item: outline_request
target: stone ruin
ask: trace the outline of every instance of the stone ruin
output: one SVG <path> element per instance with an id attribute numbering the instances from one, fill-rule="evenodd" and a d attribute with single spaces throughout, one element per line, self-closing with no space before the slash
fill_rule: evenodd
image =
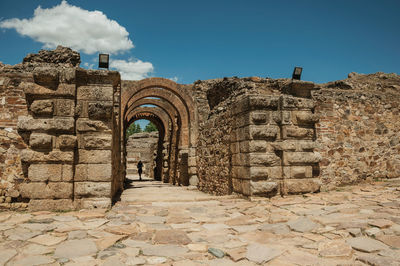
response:
<path id="1" fill-rule="evenodd" d="M 159 132 L 154 158 L 154 178 L 170 184 L 197 186 L 199 190 L 219 195 L 235 193 L 247 196 L 274 196 L 316 192 L 375 178 L 391 178 L 400 176 L 400 121 L 399 117 L 400 75 L 379 73 L 367 75 L 351 73 L 347 79 L 323 84 L 287 79 L 275 79 L 255 77 L 243 78 L 236 77 L 201 81 L 190 84 L 179 84 L 164 78 L 150 78 L 138 81 L 122 81 L 118 72 L 101 70 L 87 70 L 79 67 L 79 54 L 64 46 L 52 51 L 41 51 L 37 54 L 27 56 L 22 63 L 14 66 L 0 64 L 0 208 L 28 208 L 32 210 L 56 210 L 109 207 L 121 192 L 130 162 L 125 135 L 126 128 L 137 119 L 147 119 L 157 126 Z"/>

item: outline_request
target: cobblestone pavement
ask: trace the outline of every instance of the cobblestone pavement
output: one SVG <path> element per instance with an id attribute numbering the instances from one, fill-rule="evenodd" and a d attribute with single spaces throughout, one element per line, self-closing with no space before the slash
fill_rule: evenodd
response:
<path id="1" fill-rule="evenodd" d="M 137 265 L 248 265 L 266 264 L 275 265 L 400 265 L 400 179 L 342 188 L 335 191 L 273 199 L 253 198 L 248 200 L 233 196 L 216 197 L 185 187 L 175 187 L 155 182 L 133 182 L 133 188 L 124 191 L 120 201 L 110 210 L 85 210 L 73 212 L 0 212 L 0 265 Z"/>

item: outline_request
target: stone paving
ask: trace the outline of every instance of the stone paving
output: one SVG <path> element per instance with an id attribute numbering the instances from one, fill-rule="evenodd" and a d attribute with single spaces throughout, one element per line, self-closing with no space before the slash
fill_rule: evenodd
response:
<path id="1" fill-rule="evenodd" d="M 218 197 L 202 193 L 190 187 L 176 187 L 152 181 L 133 182 L 131 188 L 124 191 L 119 202 L 110 210 L 88 210 L 65 212 L 0 212 L 0 265 L 183 265 L 335 265 L 400 265 L 400 178 L 388 181 L 341 188 L 334 191 L 272 199 L 258 198 L 244 199 L 233 195 Z"/>

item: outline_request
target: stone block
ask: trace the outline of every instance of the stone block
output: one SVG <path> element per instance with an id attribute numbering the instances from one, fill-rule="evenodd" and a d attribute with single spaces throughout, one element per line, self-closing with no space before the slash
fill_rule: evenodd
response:
<path id="1" fill-rule="evenodd" d="M 279 141 L 271 143 L 270 142 L 270 146 L 272 146 L 274 150 L 279 151 L 311 151 L 317 147 L 317 143 L 311 140 L 282 140 L 284 141 Z"/>
<path id="2" fill-rule="evenodd" d="M 250 95 L 245 97 L 233 104 L 232 109 L 232 114 L 235 115 L 252 110 L 277 110 L 279 102 L 279 96 L 270 96 L 254 95 Z"/>
<path id="3" fill-rule="evenodd" d="M 60 149 L 73 149 L 76 147 L 77 137 L 73 135 L 60 135 L 57 139 L 57 147 Z"/>
<path id="4" fill-rule="evenodd" d="M 321 181 L 318 179 L 286 179 L 285 182 L 286 192 L 289 194 L 295 194 L 310 193 L 319 191 L 321 185 Z"/>
<path id="5" fill-rule="evenodd" d="M 232 178 L 232 183 L 233 191 L 240 194 L 247 196 L 250 196 L 251 194 L 250 184 L 250 180 L 240 179 Z"/>
<path id="6" fill-rule="evenodd" d="M 105 198 L 83 198 L 79 200 L 76 201 L 79 202 L 79 208 L 88 209 L 108 209 L 111 207 L 112 201 L 111 203 L 111 198 L 103 197 Z"/>
<path id="7" fill-rule="evenodd" d="M 108 135 L 102 134 L 104 135 L 84 135 L 83 138 L 80 148 L 93 149 L 111 149 L 112 143 L 112 135 L 110 134 L 106 134 Z"/>
<path id="8" fill-rule="evenodd" d="M 105 101 L 113 101 L 113 92 L 114 90 L 112 86 L 106 86 L 94 85 L 92 86 L 79 86 L 77 89 L 77 99 L 80 100 Z"/>
<path id="9" fill-rule="evenodd" d="M 279 127 L 277 126 L 269 125 L 267 126 L 251 126 L 249 127 L 250 133 L 250 139 L 259 140 L 272 140 L 276 139 L 279 131 Z"/>
<path id="10" fill-rule="evenodd" d="M 62 168 L 62 181 L 67 182 L 72 181 L 73 179 L 73 166 L 68 164 L 64 164 Z"/>
<path id="11" fill-rule="evenodd" d="M 78 118 L 76 126 L 77 126 L 77 131 L 82 132 L 111 132 L 111 127 L 112 129 L 111 123 L 107 123 L 103 121 L 90 120 L 82 118 Z"/>
<path id="12" fill-rule="evenodd" d="M 312 125 L 316 123 L 319 119 L 318 115 L 315 114 L 310 111 L 292 111 L 293 113 L 293 118 L 292 122 L 295 124 L 300 125 Z"/>
<path id="13" fill-rule="evenodd" d="M 287 166 L 290 165 L 301 165 L 314 164 L 319 162 L 322 158 L 320 154 L 316 152 L 284 152 L 283 155 L 283 165 Z"/>
<path id="14" fill-rule="evenodd" d="M 107 163 L 111 163 L 111 150 L 87 150 L 79 149 L 79 158 L 78 162 L 80 163 L 97 164 Z"/>
<path id="15" fill-rule="evenodd" d="M 37 100 L 33 101 L 30 107 L 30 109 L 34 114 L 39 115 L 53 115 L 54 108 L 53 104 L 53 100 Z"/>
<path id="16" fill-rule="evenodd" d="M 284 88 L 284 92 L 287 93 L 291 94 L 298 97 L 310 98 L 311 96 L 311 90 L 313 90 L 315 86 L 313 82 L 298 80 L 293 80 Z"/>
<path id="17" fill-rule="evenodd" d="M 111 182 L 75 182 L 74 185 L 75 197 L 79 198 L 86 197 L 111 197 Z"/>
<path id="18" fill-rule="evenodd" d="M 43 182 L 32 182 L 28 183 L 24 183 L 20 185 L 20 190 L 22 198 L 39 199 L 65 199 L 72 198 L 73 188 L 73 184 L 65 182 L 51 182 L 47 183 Z"/>
<path id="19" fill-rule="evenodd" d="M 250 153 L 245 155 L 249 156 L 249 160 L 248 161 L 250 166 L 278 166 L 281 164 L 281 160 L 276 154 L 272 153 Z"/>
<path id="20" fill-rule="evenodd" d="M 23 162 L 34 163 L 38 163 L 43 162 L 47 163 L 49 162 L 53 163 L 58 162 L 72 163 L 74 158 L 74 152 L 72 151 L 64 151 L 54 150 L 50 152 L 46 153 L 34 151 L 33 150 L 25 149 L 27 150 L 22 150 L 21 155 L 21 159 Z"/>
<path id="21" fill-rule="evenodd" d="M 51 67 L 36 67 L 33 72 L 33 78 L 35 83 L 47 88 L 54 90 L 56 90 L 58 86 L 59 82 L 59 71 L 57 68 Z"/>
<path id="22" fill-rule="evenodd" d="M 277 194 L 278 190 L 278 184 L 277 182 L 267 181 L 259 181 L 253 182 L 255 181 L 250 181 L 250 185 L 251 195 L 262 196 L 273 196 Z"/>
<path id="23" fill-rule="evenodd" d="M 74 124 L 75 122 L 73 117 L 67 118 L 62 118 L 36 119 L 30 116 L 18 116 L 18 130 L 23 131 L 43 131 L 66 132 L 74 132 Z"/>
<path id="24" fill-rule="evenodd" d="M 66 99 L 57 99 L 56 102 L 56 110 L 55 115 L 59 116 L 72 117 L 74 116 L 75 110 L 75 102 L 74 100 Z"/>
<path id="25" fill-rule="evenodd" d="M 88 104 L 88 116 L 90 119 L 97 120 L 107 120 L 111 119 L 113 112 L 113 102 L 111 101 L 105 101 L 103 102 L 92 102 Z"/>
<path id="26" fill-rule="evenodd" d="M 283 167 L 283 174 L 285 179 L 300 178 L 311 178 L 312 176 L 312 166 L 287 166 Z"/>
<path id="27" fill-rule="evenodd" d="M 262 180 L 281 179 L 282 177 L 282 170 L 281 166 L 275 166 L 271 167 L 251 167 L 250 170 L 250 176 L 252 180 Z"/>
<path id="28" fill-rule="evenodd" d="M 261 124 L 265 124 L 269 123 L 270 113 L 268 112 L 256 111 L 254 111 L 250 113 L 251 120 L 252 124 L 260 125 Z"/>
<path id="29" fill-rule="evenodd" d="M 51 149 L 52 147 L 52 137 L 53 136 L 42 133 L 32 133 L 30 137 L 29 144 L 31 148 L 38 149 Z"/>
<path id="30" fill-rule="evenodd" d="M 74 97 L 75 95 L 76 89 L 74 84 L 59 84 L 56 90 L 47 88 L 43 86 L 30 82 L 21 82 L 18 87 L 19 88 L 23 90 L 26 95 L 32 95 L 44 97 L 49 97 L 53 96 L 62 97 Z"/>
<path id="31" fill-rule="evenodd" d="M 29 205 L 28 207 L 29 211 L 63 211 L 74 210 L 75 208 L 74 203 L 72 199 L 55 199 L 57 200 L 49 199 L 32 199 L 29 201 Z"/>
<path id="32" fill-rule="evenodd" d="M 111 163 L 107 164 L 80 164 L 76 165 L 75 176 L 74 180 L 77 181 L 111 181 L 112 177 L 112 168 Z"/>
<path id="33" fill-rule="evenodd" d="M 281 96 L 281 108 L 284 110 L 291 110 L 295 109 L 300 110 L 309 110 L 314 108 L 315 106 L 315 101 L 314 101 L 311 99 L 302 98 L 290 96 L 288 95 L 283 95 L 285 96 Z"/>
<path id="34" fill-rule="evenodd" d="M 194 156 L 192 156 L 188 158 L 188 166 L 191 167 L 195 167 L 197 164 L 196 157 Z"/>
<path id="35" fill-rule="evenodd" d="M 75 84 L 76 82 L 76 73 L 75 68 L 63 68 L 60 70 L 59 77 L 59 82 L 62 83 L 71 84 Z"/>
<path id="36" fill-rule="evenodd" d="M 279 131 L 279 127 L 274 125 L 251 125 L 246 127 L 238 128 L 236 131 L 236 139 L 241 141 L 248 140 L 267 140 L 271 141 L 276 139 Z"/>
<path id="37" fill-rule="evenodd" d="M 306 128 L 294 126 L 283 126 L 282 129 L 282 138 L 285 139 L 313 139 L 314 135 L 314 129 L 312 128 Z"/>
<path id="38" fill-rule="evenodd" d="M 31 164 L 28 169 L 28 177 L 30 181 L 35 182 L 42 182 L 49 181 L 58 182 L 62 180 L 62 176 L 63 168 L 62 164 Z"/>
<path id="39" fill-rule="evenodd" d="M 270 142 L 268 142 L 265 140 L 247 140 L 245 141 L 241 141 L 239 144 L 240 148 L 240 152 L 244 153 L 259 152 L 264 152 L 271 151 L 271 149 Z"/>

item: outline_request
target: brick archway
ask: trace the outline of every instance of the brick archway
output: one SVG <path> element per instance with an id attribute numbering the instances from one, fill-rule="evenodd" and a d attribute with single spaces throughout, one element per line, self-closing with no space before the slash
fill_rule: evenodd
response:
<path id="1" fill-rule="evenodd" d="M 169 182 L 175 183 L 175 179 L 179 183 L 188 185 L 189 181 L 190 175 L 196 175 L 195 167 L 191 165 L 192 172 L 189 171 L 189 161 L 193 164 L 195 161 L 195 150 L 198 133 L 198 113 L 195 102 L 191 91 L 186 90 L 185 86 L 164 78 L 151 78 L 138 81 L 122 81 L 121 108 L 121 120 L 124 121 L 129 121 L 133 113 L 136 113 L 138 108 L 145 104 L 152 104 L 163 110 L 170 118 L 172 129 L 170 134 L 169 149 L 170 168 L 168 172 L 173 173 Z M 122 130 L 125 131 L 127 123 L 122 122 Z"/>

